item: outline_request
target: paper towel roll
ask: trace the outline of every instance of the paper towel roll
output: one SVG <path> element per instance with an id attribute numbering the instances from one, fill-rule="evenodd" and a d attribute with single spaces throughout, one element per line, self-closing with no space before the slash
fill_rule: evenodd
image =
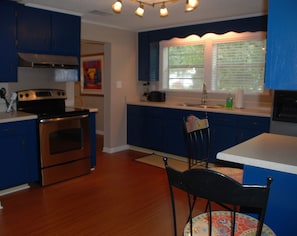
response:
<path id="1" fill-rule="evenodd" d="M 242 89 L 237 89 L 235 95 L 235 107 L 238 108 L 243 108 L 243 100 L 244 90 Z"/>

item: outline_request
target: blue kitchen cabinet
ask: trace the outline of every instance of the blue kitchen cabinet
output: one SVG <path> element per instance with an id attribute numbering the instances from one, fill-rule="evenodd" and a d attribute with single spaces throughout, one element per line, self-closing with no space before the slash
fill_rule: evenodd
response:
<path id="1" fill-rule="evenodd" d="M 202 111 L 195 111 L 178 109 L 174 109 L 162 108 L 164 109 L 164 113 L 165 115 L 162 120 L 163 121 L 164 131 L 163 131 L 166 135 L 166 139 L 163 141 L 165 142 L 164 147 L 161 151 L 163 152 L 170 153 L 180 156 L 186 156 L 187 154 L 187 148 L 185 142 L 185 133 L 184 120 L 186 120 L 189 115 L 193 115 L 201 119 L 207 118 L 206 117 L 206 113 Z"/>
<path id="2" fill-rule="evenodd" d="M 237 126 L 236 115 L 222 113 L 218 113 L 208 112 L 208 116 L 210 128 L 211 139 L 210 162 L 216 162 L 216 157 L 217 153 L 225 149 L 233 146 L 237 144 L 238 143 L 237 136 L 237 132 L 241 129 Z"/>
<path id="3" fill-rule="evenodd" d="M 51 15 L 49 11 L 44 10 L 35 8 L 27 7 L 23 5 L 18 5 L 17 22 L 17 45 L 18 51 L 22 52 L 31 53 L 44 53 L 49 54 L 51 47 L 51 42 L 50 38 L 51 34 Z"/>
<path id="4" fill-rule="evenodd" d="M 236 143 L 240 143 L 245 141 L 260 134 L 265 132 L 269 132 L 270 126 L 270 118 L 268 117 L 247 116 L 241 115 L 236 115 L 236 123 L 239 128 L 237 131 L 236 142 Z"/>
<path id="5" fill-rule="evenodd" d="M 9 1 L 0 1 L 0 32 L 1 30 L 0 43 L 1 60 L 0 67 L 0 82 L 17 82 L 17 66 L 16 43 L 16 17 L 15 19 L 16 11 L 16 3 Z"/>
<path id="6" fill-rule="evenodd" d="M 148 34 L 146 33 L 139 33 L 138 37 L 138 80 L 141 81 L 149 81 L 149 58 L 151 57 L 147 56 L 150 54 L 149 39 Z"/>
<path id="7" fill-rule="evenodd" d="M 145 148 L 149 148 L 151 146 L 150 143 L 150 137 L 148 137 L 148 133 L 147 131 L 149 130 L 148 125 L 149 125 L 147 116 L 148 110 L 146 106 L 128 105 L 127 108 L 127 131 L 128 129 L 127 143 L 134 146 L 137 146 Z"/>
<path id="8" fill-rule="evenodd" d="M 163 119 L 161 118 L 162 124 L 163 122 L 164 131 L 163 131 L 165 136 L 163 148 L 164 149 L 160 150 L 160 151 L 168 153 L 173 153 L 180 156 L 184 156 L 186 153 L 184 130 L 183 120 L 184 116 L 185 115 L 183 110 L 175 109 L 169 109 L 163 108 L 164 110 L 164 115 Z"/>
<path id="9" fill-rule="evenodd" d="M 62 55 L 77 56 L 79 59 L 80 53 L 80 36 L 81 18 L 77 16 L 60 13 L 18 5 L 17 24 L 17 48 L 19 52 L 53 54 Z"/>
<path id="10" fill-rule="evenodd" d="M 270 121 L 270 117 L 262 117 L 246 115 L 238 115 L 221 113 L 209 112 L 208 114 L 211 133 L 211 147 L 210 162 L 217 162 L 216 157 L 217 153 L 238 144 L 258 135 L 265 132 L 269 132 Z"/>
<path id="11" fill-rule="evenodd" d="M 134 105 L 127 105 L 127 131 L 128 129 L 127 143 L 131 145 L 154 150 L 159 151 L 163 151 L 165 146 L 164 142 L 167 138 L 167 133 L 165 132 L 164 121 L 163 122 L 164 116 L 164 109 L 159 107 L 142 106 Z"/>
<path id="12" fill-rule="evenodd" d="M 58 53 L 56 54 L 75 56 L 79 58 L 80 57 L 81 25 L 81 17 L 67 14 L 56 13 L 52 12 L 52 31 L 51 35 L 52 47 L 53 52 Z"/>
<path id="13" fill-rule="evenodd" d="M 1 152 L 0 159 L 0 190 L 16 186 L 27 183 L 35 182 L 39 180 L 39 161 L 38 156 L 37 133 L 36 120 L 28 120 L 26 121 L 22 121 L 3 123 L 0 124 L 0 148 Z"/>
<path id="14" fill-rule="evenodd" d="M 89 115 L 90 123 L 90 140 L 91 158 L 91 168 L 94 168 L 96 165 L 96 113 L 94 112 L 90 112 L 90 117 Z"/>
<path id="15" fill-rule="evenodd" d="M 148 140 L 146 147 L 150 149 L 160 151 L 164 149 L 164 142 L 167 137 L 166 130 L 165 132 L 164 125 L 164 109 L 159 107 L 154 107 L 154 108 L 147 106 L 145 107 L 146 113 L 146 120 L 145 127 L 147 136 L 145 140 L 147 142 Z"/>
<path id="16" fill-rule="evenodd" d="M 131 145 L 149 149 L 157 151 L 178 154 L 185 154 L 185 147 L 183 146 L 181 149 L 181 145 L 184 145 L 183 126 L 182 124 L 183 116 L 184 115 L 182 111 L 177 109 L 170 109 L 158 107 L 145 106 L 131 105 L 127 105 L 127 128 L 128 132 L 127 139 L 127 143 Z"/>
<path id="17" fill-rule="evenodd" d="M 296 12 L 297 10 L 297 0 L 283 0 L 281 3 L 275 0 L 271 0 L 268 4 L 268 10 L 269 14 L 268 21 L 267 48 L 266 62 L 265 85 L 266 88 L 280 90 L 297 90 L 297 40 L 296 42 L 297 34 L 296 28 L 297 16 Z"/>
<path id="18" fill-rule="evenodd" d="M 238 115 L 222 113 L 198 111 L 147 106 L 127 105 L 127 144 L 170 154 L 181 156 L 187 156 L 184 132 L 183 121 L 188 115 L 193 115 L 201 119 L 208 117 L 209 121 L 211 137 L 211 145 L 210 162 L 217 162 L 216 157 L 217 153 L 223 150 L 238 144 L 261 133 L 269 131 L 270 117 L 263 117 L 243 115 Z"/>

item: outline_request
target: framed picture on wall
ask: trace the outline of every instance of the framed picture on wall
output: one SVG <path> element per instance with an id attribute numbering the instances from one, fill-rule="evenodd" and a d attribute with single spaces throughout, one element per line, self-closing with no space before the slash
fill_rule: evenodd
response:
<path id="1" fill-rule="evenodd" d="M 104 77 L 104 69 L 103 71 L 104 65 L 104 56 L 105 55 L 101 54 L 100 55 L 82 56 L 81 59 L 81 92 L 82 94 L 95 95 L 103 95 Z"/>

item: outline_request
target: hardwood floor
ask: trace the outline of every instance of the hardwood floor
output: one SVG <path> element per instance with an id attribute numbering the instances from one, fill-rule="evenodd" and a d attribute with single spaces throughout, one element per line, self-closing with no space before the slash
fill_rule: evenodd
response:
<path id="1" fill-rule="evenodd" d="M 134 161 L 134 159 L 145 154 L 131 150 L 110 154 L 103 153 L 98 149 L 96 169 L 90 174 L 46 187 L 35 186 L 26 190 L 0 197 L 3 207 L 0 211 L 0 236 L 39 235 L 52 235 L 56 236 L 79 235 L 107 235 L 130 236 L 136 235 L 147 236 L 168 236 L 173 235 L 173 227 L 169 191 L 165 170 Z M 179 199 L 177 203 L 179 236 L 181 234 L 186 218 L 187 206 L 186 197 L 183 192 L 177 191 Z"/>

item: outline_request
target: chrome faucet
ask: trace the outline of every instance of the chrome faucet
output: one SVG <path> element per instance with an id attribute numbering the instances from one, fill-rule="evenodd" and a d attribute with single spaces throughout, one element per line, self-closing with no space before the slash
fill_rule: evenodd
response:
<path id="1" fill-rule="evenodd" d="M 207 101 L 207 94 L 206 85 L 207 84 L 203 83 L 203 89 L 202 93 L 201 102 L 202 105 L 206 105 Z"/>

